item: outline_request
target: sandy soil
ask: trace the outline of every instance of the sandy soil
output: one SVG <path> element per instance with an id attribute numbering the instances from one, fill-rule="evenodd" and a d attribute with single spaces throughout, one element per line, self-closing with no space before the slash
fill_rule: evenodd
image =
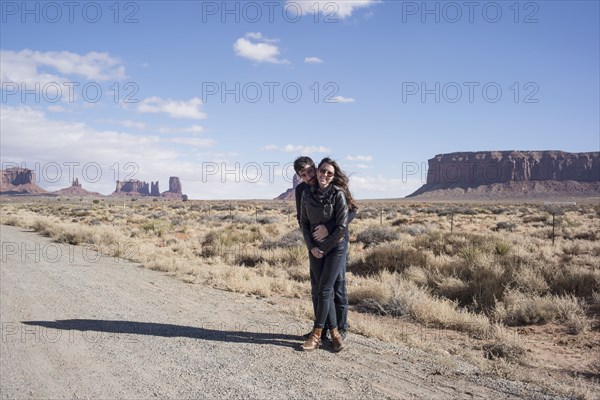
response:
<path id="1" fill-rule="evenodd" d="M 56 244 L 48 239 L 12 226 L 1 226 L 1 285 L 0 310 L 2 335 L 0 358 L 0 390 L 2 399 L 65 398 L 109 398 L 130 399 L 153 398 L 266 398 L 271 399 L 292 398 L 455 399 L 492 398 L 496 399 L 549 398 L 536 386 L 489 377 L 476 367 L 450 355 L 439 365 L 431 355 L 421 350 L 382 342 L 350 334 L 348 348 L 336 355 L 326 348 L 308 353 L 296 350 L 302 341 L 299 336 L 309 330 L 310 321 L 295 319 L 278 311 L 275 305 L 256 298 L 185 283 L 159 272 L 151 271 L 120 259 L 98 256 L 85 248 Z"/>

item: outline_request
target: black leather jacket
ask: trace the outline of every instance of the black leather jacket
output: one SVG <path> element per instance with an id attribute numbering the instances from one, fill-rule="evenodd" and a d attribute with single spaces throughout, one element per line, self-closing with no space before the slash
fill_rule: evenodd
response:
<path id="1" fill-rule="evenodd" d="M 339 187 L 332 185 L 324 194 L 320 194 L 318 185 L 314 185 L 307 190 L 303 190 L 301 205 L 300 223 L 305 241 L 309 251 L 315 247 L 326 253 L 336 246 L 345 235 L 347 230 L 348 220 L 348 206 L 343 192 Z M 313 229 L 320 224 L 324 224 L 330 233 L 324 241 L 320 243 L 316 242 L 312 236 Z"/>

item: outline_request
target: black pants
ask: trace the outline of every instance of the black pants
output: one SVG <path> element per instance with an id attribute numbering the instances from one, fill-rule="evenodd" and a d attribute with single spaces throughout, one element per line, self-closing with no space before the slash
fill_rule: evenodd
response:
<path id="1" fill-rule="evenodd" d="M 347 257 L 347 241 L 344 240 L 333 248 L 322 259 L 317 259 L 309 253 L 312 296 L 315 313 L 314 327 L 317 328 L 334 328 L 339 326 L 340 329 L 346 329 L 347 321 L 347 293 L 345 283 L 345 273 Z M 339 302 L 335 305 L 334 298 L 334 293 Z"/>

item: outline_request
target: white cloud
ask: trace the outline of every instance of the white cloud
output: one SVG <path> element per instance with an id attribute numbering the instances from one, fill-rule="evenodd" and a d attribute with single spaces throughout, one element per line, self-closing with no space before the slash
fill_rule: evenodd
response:
<path id="1" fill-rule="evenodd" d="M 323 62 L 320 58 L 316 57 L 306 57 L 304 60 L 305 63 L 323 63 Z"/>
<path id="2" fill-rule="evenodd" d="M 114 190 L 116 177 L 122 179 L 129 173 L 122 167 L 128 163 L 138 166 L 139 172 L 134 178 L 148 181 L 162 175 L 166 171 L 177 170 L 179 153 L 171 149 L 157 136 L 140 136 L 113 130 L 98 130 L 84 123 L 49 119 L 44 112 L 25 106 L 17 107 L 3 106 L 0 111 L 0 121 L 2 128 L 0 139 L 1 158 L 3 162 L 27 163 L 26 167 L 33 169 L 33 162 L 43 166 L 36 173 L 39 185 L 46 189 L 55 190 L 68 186 L 70 182 L 68 175 L 69 169 L 65 163 L 79 163 L 80 177 L 82 167 L 88 164 L 94 166 L 88 170 L 95 177 L 99 165 L 102 175 L 97 181 L 80 180 L 85 189 L 107 194 Z M 51 175 L 44 175 L 44 165 L 58 165 L 62 174 L 58 179 L 54 179 L 55 168 L 50 168 Z"/>
<path id="3" fill-rule="evenodd" d="M 19 52 L 7 50 L 0 51 L 0 81 L 5 82 L 25 83 L 31 85 L 37 83 L 43 85 L 53 82 L 59 83 L 73 80 L 66 77 L 79 76 L 91 81 L 121 80 L 125 78 L 125 68 L 121 63 L 119 59 L 111 56 L 107 53 L 91 52 L 83 55 L 66 51 L 56 52 L 43 52 L 26 49 Z"/>
<path id="4" fill-rule="evenodd" d="M 142 122 L 140 122 L 129 120 L 104 119 L 99 119 L 101 120 L 97 120 L 97 122 L 122 126 L 126 128 L 142 129 L 146 129 L 146 124 Z"/>
<path id="5" fill-rule="evenodd" d="M 203 133 L 205 131 L 204 127 L 197 125 L 192 125 L 191 127 L 183 128 L 164 127 L 160 127 L 158 130 L 159 133 L 168 134 L 185 133 L 189 133 L 194 134 L 194 135 Z"/>
<path id="6" fill-rule="evenodd" d="M 185 145 L 188 146 L 204 148 L 209 147 L 213 147 L 216 143 L 216 141 L 212 139 L 207 139 L 184 137 L 174 137 L 176 138 L 167 139 L 167 141 L 172 143 Z"/>
<path id="7" fill-rule="evenodd" d="M 68 112 L 68 110 L 64 107 L 60 105 L 52 105 L 47 107 L 48 111 L 55 112 Z"/>
<path id="8" fill-rule="evenodd" d="M 350 175 L 350 189 L 354 197 L 364 199 L 387 198 L 400 198 L 412 193 L 424 184 L 418 179 L 387 178 L 380 176 L 364 176 Z"/>
<path id="9" fill-rule="evenodd" d="M 360 161 L 369 162 L 373 160 L 373 157 L 369 155 L 369 156 L 358 155 L 356 156 L 349 155 L 345 158 L 348 160 L 353 161 Z"/>
<path id="10" fill-rule="evenodd" d="M 263 150 L 272 151 L 278 151 L 288 153 L 306 154 L 321 153 L 330 153 L 332 149 L 322 146 L 312 146 L 298 145 L 288 144 L 284 146 L 279 146 L 270 144 L 265 146 Z"/>
<path id="11" fill-rule="evenodd" d="M 143 113 L 165 113 L 174 118 L 201 119 L 205 119 L 207 115 L 199 109 L 203 104 L 200 99 L 195 97 L 186 102 L 187 101 L 176 101 L 169 99 L 164 100 L 158 97 L 151 97 L 143 100 L 137 107 L 137 111 Z"/>
<path id="12" fill-rule="evenodd" d="M 265 38 L 260 32 L 248 32 L 243 38 L 239 38 L 234 44 L 234 50 L 236 55 L 248 59 L 259 62 L 265 62 L 277 64 L 289 64 L 290 62 L 285 59 L 279 59 L 280 50 L 274 43 L 278 43 L 278 40 Z"/>
<path id="13" fill-rule="evenodd" d="M 341 96 L 335 96 L 337 97 L 333 97 L 329 102 L 334 103 L 354 103 L 356 99 L 352 98 L 348 98 Z"/>
<path id="14" fill-rule="evenodd" d="M 360 169 L 368 169 L 372 168 L 372 166 L 365 164 L 356 164 L 356 167 Z"/>
<path id="15" fill-rule="evenodd" d="M 289 4 L 288 10 L 290 14 L 297 10 L 304 16 L 314 18 L 316 9 L 320 13 L 322 18 L 330 22 L 335 22 L 336 17 L 342 19 L 350 17 L 356 9 L 369 7 L 377 3 L 381 2 L 381 0 L 341 0 L 337 1 L 321 0 L 286 0 L 287 4 Z"/>

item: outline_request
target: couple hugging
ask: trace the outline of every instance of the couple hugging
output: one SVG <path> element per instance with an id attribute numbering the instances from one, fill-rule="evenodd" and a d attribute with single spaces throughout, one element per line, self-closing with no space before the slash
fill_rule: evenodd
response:
<path id="1" fill-rule="evenodd" d="M 302 180 L 295 190 L 297 217 L 309 253 L 311 292 L 314 311 L 314 321 L 313 330 L 305 336 L 307 340 L 300 348 L 305 351 L 310 351 L 318 348 L 327 337 L 326 332 L 330 331 L 333 351 L 338 352 L 343 349 L 347 329 L 348 299 L 345 279 L 349 239 L 348 226 L 356 214 L 357 207 L 348 187 L 348 178 L 335 161 L 329 158 L 323 158 L 317 167 L 310 157 L 301 156 L 294 161 L 294 170 Z"/>

